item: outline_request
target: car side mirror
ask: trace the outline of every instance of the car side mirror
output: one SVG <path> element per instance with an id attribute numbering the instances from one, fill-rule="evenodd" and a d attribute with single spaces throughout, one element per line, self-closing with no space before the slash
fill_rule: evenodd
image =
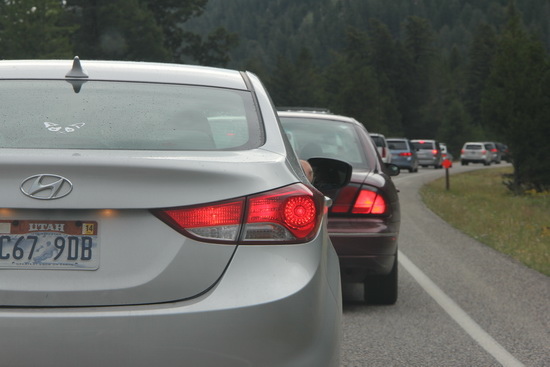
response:
<path id="1" fill-rule="evenodd" d="M 389 163 L 386 163 L 385 166 L 386 169 L 386 173 L 390 176 L 396 176 L 400 174 L 400 169 L 397 165 Z"/>
<path id="2" fill-rule="evenodd" d="M 313 170 L 314 174 L 314 178 L 312 183 L 314 187 L 321 191 L 338 189 L 347 185 L 351 181 L 352 166 L 346 162 L 334 159 L 326 158 L 311 158 L 308 160 Z"/>

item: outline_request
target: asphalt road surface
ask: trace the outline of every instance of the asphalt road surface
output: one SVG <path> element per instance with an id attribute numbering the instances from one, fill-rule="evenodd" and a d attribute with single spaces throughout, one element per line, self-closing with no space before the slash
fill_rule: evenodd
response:
<path id="1" fill-rule="evenodd" d="M 373 366 L 388 367 L 394 366 L 435 367 L 550 366 L 550 278 L 539 273 L 459 232 L 426 208 L 419 198 L 418 189 L 425 183 L 445 174 L 445 169 L 421 168 L 418 173 L 403 172 L 393 179 L 400 191 L 402 219 L 399 243 L 399 298 L 394 306 L 372 306 L 364 304 L 362 286 L 358 284 L 345 284 L 343 289 L 344 299 L 344 331 L 341 367 Z M 452 175 L 467 170 L 487 168 L 480 165 L 461 166 L 456 164 L 450 170 L 450 183 L 452 188 Z"/>

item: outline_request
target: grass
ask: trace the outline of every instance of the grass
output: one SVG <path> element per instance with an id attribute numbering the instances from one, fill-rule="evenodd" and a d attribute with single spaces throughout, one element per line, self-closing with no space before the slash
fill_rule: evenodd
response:
<path id="1" fill-rule="evenodd" d="M 515 196 L 509 191 L 503 183 L 503 175 L 512 173 L 512 167 L 505 168 L 485 169 L 450 176 L 450 189 L 446 190 L 445 177 L 425 185 L 420 192 L 422 198 L 429 208 L 453 226 L 483 243 L 518 260 L 528 266 L 550 277 L 550 193 Z"/>

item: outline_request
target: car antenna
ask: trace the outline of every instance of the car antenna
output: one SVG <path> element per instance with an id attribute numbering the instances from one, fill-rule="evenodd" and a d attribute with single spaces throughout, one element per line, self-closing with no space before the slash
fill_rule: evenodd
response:
<path id="1" fill-rule="evenodd" d="M 65 78 L 72 78 L 81 79 L 89 77 L 83 69 L 80 60 L 78 56 L 75 56 L 73 62 L 71 70 L 66 74 Z M 83 84 L 87 81 L 84 80 L 66 80 L 72 84 L 75 93 L 79 93 Z"/>

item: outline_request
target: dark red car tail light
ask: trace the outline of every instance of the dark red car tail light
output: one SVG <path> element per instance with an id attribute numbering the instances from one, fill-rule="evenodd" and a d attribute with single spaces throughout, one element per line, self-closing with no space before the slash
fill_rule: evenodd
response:
<path id="1" fill-rule="evenodd" d="M 351 214 L 362 214 L 383 215 L 388 213 L 388 206 L 385 199 L 374 190 L 364 186 L 359 189 L 359 187 L 354 185 L 348 185 L 340 190 L 339 194 L 331 208 L 331 213 L 336 214 L 342 214 L 346 213 Z"/>
<path id="2" fill-rule="evenodd" d="M 407 157 L 412 156 L 412 153 L 410 152 L 403 152 L 398 154 L 400 155 L 398 156 L 403 156 Z"/>
<path id="3" fill-rule="evenodd" d="M 432 153 L 435 157 L 437 155 L 439 151 L 437 149 L 433 149 L 432 152 Z"/>
<path id="4" fill-rule="evenodd" d="M 386 214 L 387 206 L 384 198 L 373 191 L 363 189 L 361 190 L 352 210 L 352 213 L 357 214 Z"/>
<path id="5" fill-rule="evenodd" d="M 333 213 L 348 213 L 351 211 L 359 190 L 359 185 L 347 185 L 341 189 L 330 210 Z"/>
<path id="6" fill-rule="evenodd" d="M 322 220 L 324 205 L 324 198 L 321 193 L 312 191 L 301 183 L 285 187 L 248 197 L 197 206 L 152 210 L 153 214 L 179 232 L 206 242 L 240 244 L 267 243 L 300 243 L 309 241 L 315 236 Z"/>

